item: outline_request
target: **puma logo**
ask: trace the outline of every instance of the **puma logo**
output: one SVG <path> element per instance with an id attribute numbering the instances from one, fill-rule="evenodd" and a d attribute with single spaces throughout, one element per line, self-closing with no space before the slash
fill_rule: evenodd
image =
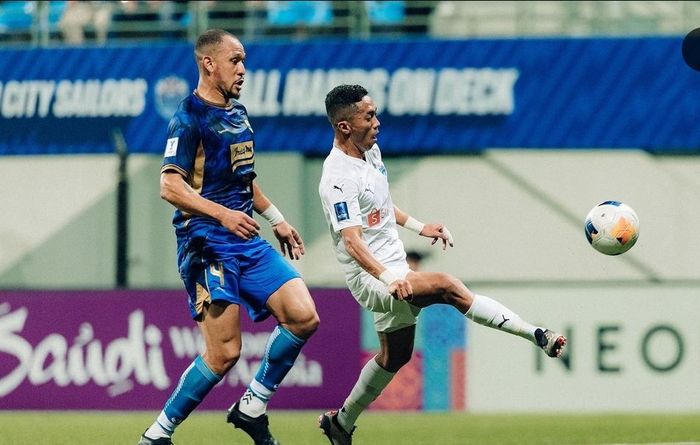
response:
<path id="1" fill-rule="evenodd" d="M 343 193 L 342 184 L 340 185 L 342 186 L 334 185 L 333 184 L 333 189 L 337 189 L 338 190 L 342 193 Z"/>
<path id="2" fill-rule="evenodd" d="M 500 329 L 506 322 L 510 320 L 511 319 L 507 319 L 504 315 L 502 315 L 503 321 L 496 326 Z"/>

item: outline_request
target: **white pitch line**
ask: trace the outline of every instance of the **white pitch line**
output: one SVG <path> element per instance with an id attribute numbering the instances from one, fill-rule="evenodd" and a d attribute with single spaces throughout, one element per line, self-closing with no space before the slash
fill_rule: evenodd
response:
<path id="1" fill-rule="evenodd" d="M 598 445 L 700 445 L 700 442 L 674 442 L 652 443 L 648 443 L 644 442 L 646 443 L 619 443 L 601 444 Z"/>

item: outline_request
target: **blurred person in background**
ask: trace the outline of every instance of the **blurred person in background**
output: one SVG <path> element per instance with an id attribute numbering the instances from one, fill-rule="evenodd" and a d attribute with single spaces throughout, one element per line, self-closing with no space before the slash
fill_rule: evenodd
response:
<path id="1" fill-rule="evenodd" d="M 267 404 L 294 363 L 302 347 L 317 328 L 319 320 L 311 295 L 299 274 L 284 258 L 299 259 L 304 253 L 303 240 L 261 190 L 254 169 L 254 138 L 245 107 L 237 101 L 244 83 L 246 54 L 243 45 L 234 35 L 218 28 L 201 33 L 196 42 L 195 57 L 199 72 L 199 80 L 196 90 L 183 100 L 170 122 L 161 175 L 161 197 L 176 207 L 173 222 L 176 234 L 179 270 L 189 297 L 190 311 L 202 334 L 205 349 L 184 372 L 177 386 L 153 424 L 142 435 L 138 445 L 171 445 L 173 433 L 210 391 L 237 362 L 241 348 L 240 316 L 242 307 L 256 323 L 272 315 L 279 323 L 270 336 L 259 370 L 243 395 L 228 411 L 227 421 L 246 432 L 257 445 L 279 444 L 268 428 Z M 280 244 L 282 255 L 258 235 L 259 225 L 251 216 L 254 210 L 270 223 Z"/>
<path id="2" fill-rule="evenodd" d="M 377 107 L 365 88 L 359 85 L 340 85 L 331 90 L 325 98 L 326 112 L 334 132 L 333 146 L 323 165 L 319 191 L 325 216 L 331 235 L 335 252 L 345 274 L 348 287 L 360 305 L 374 313 L 375 328 L 379 336 L 380 352 L 364 366 L 356 383 L 340 410 L 330 411 L 319 416 L 319 426 L 333 445 L 351 444 L 356 419 L 381 393 L 401 367 L 410 361 L 414 343 L 416 321 L 421 308 L 436 304 L 449 304 L 477 323 L 525 338 L 539 347 L 550 357 L 559 357 L 566 343 L 565 337 L 550 330 L 532 325 L 500 303 L 486 296 L 473 293 L 460 280 L 446 273 L 411 271 L 407 263 L 403 244 L 399 238 L 397 227 L 401 226 L 441 244 L 444 249 L 453 246 L 452 236 L 444 225 L 436 223 L 422 223 L 395 206 L 390 195 L 387 172 L 377 143 L 380 123 L 377 116 Z"/>
<path id="3" fill-rule="evenodd" d="M 187 27 L 191 20 L 191 16 L 187 10 L 187 1 L 182 1 L 125 0 L 119 2 L 112 15 L 112 23 L 109 34 L 110 38 L 143 38 L 147 37 L 158 38 L 185 38 L 187 31 Z"/>
<path id="4" fill-rule="evenodd" d="M 407 250 L 406 253 L 406 261 L 408 265 L 410 270 L 415 271 L 419 271 L 422 265 L 422 261 L 427 257 L 427 254 L 414 250 Z"/>
<path id="5" fill-rule="evenodd" d="M 64 11 L 59 21 L 58 26 L 61 32 L 65 43 L 72 45 L 82 45 L 86 39 L 86 32 L 89 30 L 94 32 L 96 43 L 103 44 L 106 42 L 108 30 L 111 22 L 112 12 L 113 11 L 112 2 L 102 1 L 67 1 Z"/>

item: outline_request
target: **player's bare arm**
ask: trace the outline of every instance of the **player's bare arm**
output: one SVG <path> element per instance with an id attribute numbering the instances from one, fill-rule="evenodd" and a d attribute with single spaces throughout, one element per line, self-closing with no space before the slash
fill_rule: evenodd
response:
<path id="1" fill-rule="evenodd" d="M 285 220 L 281 213 L 266 196 L 255 180 L 252 185 L 253 189 L 253 207 L 256 212 L 268 220 L 271 224 L 274 235 L 278 239 L 281 251 L 283 256 L 287 256 L 291 259 L 298 260 L 305 254 L 303 239 L 295 228 Z"/>
<path id="2" fill-rule="evenodd" d="M 442 245 L 444 251 L 449 246 L 453 248 L 454 244 L 452 236 L 448 229 L 443 224 L 435 223 L 430 223 L 424 224 L 419 222 L 412 218 L 405 212 L 396 206 L 394 206 L 395 218 L 398 224 L 419 234 L 419 235 L 433 239 L 432 244 L 434 245 L 438 240 L 442 240 Z"/>
<path id="3" fill-rule="evenodd" d="M 258 234 L 259 226 L 255 220 L 243 212 L 229 209 L 201 196 L 188 184 L 180 173 L 173 171 L 166 171 L 161 174 L 160 187 L 160 197 L 182 211 L 191 214 L 203 216 L 208 216 L 217 220 L 226 228 L 239 237 L 247 240 Z"/>
<path id="4" fill-rule="evenodd" d="M 362 237 L 362 229 L 359 225 L 341 229 L 341 235 L 346 249 L 349 255 L 366 271 L 376 278 L 381 280 L 387 285 L 389 293 L 399 300 L 411 300 L 413 295 L 413 289 L 411 283 L 407 280 L 391 276 L 387 278 L 389 272 L 385 266 L 374 257 Z"/>

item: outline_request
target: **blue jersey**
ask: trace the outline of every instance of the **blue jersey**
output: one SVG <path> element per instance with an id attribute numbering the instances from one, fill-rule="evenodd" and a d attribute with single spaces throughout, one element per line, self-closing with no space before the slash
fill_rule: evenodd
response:
<path id="1" fill-rule="evenodd" d="M 189 297 L 189 305 L 192 317 L 199 320 L 205 305 L 217 300 L 245 306 L 251 318 L 257 322 L 271 315 L 266 306 L 268 297 L 288 281 L 300 276 L 267 241 L 258 236 L 246 240 L 235 235 L 213 218 L 187 214 L 178 209 L 173 218 L 177 239 L 178 268 Z M 225 107 L 217 106 L 202 99 L 193 93 L 182 101 L 169 125 L 167 142 L 161 172 L 174 171 L 182 175 L 190 186 L 203 197 L 233 210 L 242 211 L 252 217 L 253 207 L 252 183 L 255 177 L 253 132 L 248 122 L 246 108 L 235 100 Z"/>
<path id="2" fill-rule="evenodd" d="M 247 112 L 243 105 L 233 100 L 225 107 L 215 105 L 200 98 L 196 93 L 192 93 L 181 102 L 168 127 L 168 137 L 161 171 L 175 171 L 183 175 L 190 186 L 203 197 L 233 210 L 239 210 L 252 216 L 253 205 L 252 182 L 256 175 L 254 171 L 254 143 L 253 132 L 248 121 Z M 197 228 L 206 230 L 219 223 L 211 218 L 187 214 L 177 209 L 173 221 L 177 235 L 182 234 L 183 229 L 189 226 L 190 230 Z"/>

